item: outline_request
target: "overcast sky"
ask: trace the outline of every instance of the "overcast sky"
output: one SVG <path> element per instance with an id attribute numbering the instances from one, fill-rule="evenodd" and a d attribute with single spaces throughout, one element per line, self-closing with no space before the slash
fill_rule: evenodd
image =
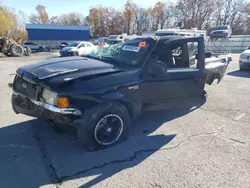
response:
<path id="1" fill-rule="evenodd" d="M 65 13 L 74 12 L 78 12 L 86 16 L 89 12 L 89 8 L 93 6 L 100 5 L 100 4 L 104 6 L 111 6 L 117 9 L 122 9 L 126 1 L 127 0 L 0 0 L 0 2 L 3 6 L 7 6 L 15 9 L 23 11 L 27 16 L 35 12 L 35 6 L 39 4 L 41 4 L 45 6 L 50 17 L 53 16 L 59 15 Z M 132 1 L 136 3 L 142 7 L 143 7 L 147 8 L 153 5 L 160 0 L 134 0 Z"/>

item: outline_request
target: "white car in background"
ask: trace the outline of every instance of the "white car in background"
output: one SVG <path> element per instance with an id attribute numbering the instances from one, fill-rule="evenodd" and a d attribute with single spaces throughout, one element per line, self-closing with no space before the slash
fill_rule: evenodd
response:
<path id="1" fill-rule="evenodd" d="M 250 70 L 250 50 L 245 50 L 240 56 L 239 64 L 240 70 Z"/>
<path id="2" fill-rule="evenodd" d="M 70 56 L 86 56 L 90 54 L 93 50 L 97 48 L 97 47 L 92 44 L 92 43 L 84 41 L 80 41 L 76 42 L 73 42 L 71 43 L 67 46 L 60 50 L 60 55 L 61 57 Z"/>

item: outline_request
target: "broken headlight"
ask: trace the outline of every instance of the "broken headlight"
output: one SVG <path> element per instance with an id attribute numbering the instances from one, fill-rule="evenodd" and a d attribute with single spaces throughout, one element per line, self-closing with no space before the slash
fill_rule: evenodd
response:
<path id="1" fill-rule="evenodd" d="M 44 102 L 52 105 L 56 105 L 57 99 L 57 95 L 56 93 L 49 90 L 45 88 L 44 87 L 42 94 L 42 98 Z"/>

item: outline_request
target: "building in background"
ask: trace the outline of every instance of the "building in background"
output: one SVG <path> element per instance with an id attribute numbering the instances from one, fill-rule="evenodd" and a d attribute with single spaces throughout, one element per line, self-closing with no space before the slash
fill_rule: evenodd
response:
<path id="1" fill-rule="evenodd" d="M 59 46 L 62 42 L 66 42 L 68 43 L 72 41 L 88 41 L 90 37 L 88 27 L 82 26 L 65 26 L 50 24 L 27 24 L 25 25 L 28 35 L 28 41 L 31 41 L 37 43 L 37 44 L 46 46 L 52 48 L 58 48 Z"/>

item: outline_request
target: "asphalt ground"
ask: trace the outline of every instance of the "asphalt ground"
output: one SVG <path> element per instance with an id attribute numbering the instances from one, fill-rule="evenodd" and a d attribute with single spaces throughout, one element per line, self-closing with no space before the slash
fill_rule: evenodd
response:
<path id="1" fill-rule="evenodd" d="M 134 187 L 212 187 L 250 188 L 250 72 L 240 72 L 238 64 L 240 54 L 233 54 L 233 60 L 227 69 L 227 73 L 221 83 L 205 87 L 208 94 L 206 102 L 197 108 L 189 109 L 161 111 L 144 114 L 138 119 L 132 122 L 133 127 L 128 141 L 109 149 L 95 152 L 88 152 L 84 150 L 78 141 L 74 129 L 67 127 L 63 127 L 64 134 L 59 134 L 49 127 L 45 122 L 23 115 L 16 115 L 11 108 L 11 98 L 12 90 L 7 84 L 12 82 L 17 68 L 24 65 L 56 55 L 52 53 L 41 53 L 29 57 L 9 58 L 0 55 L 0 94 L 1 98 L 0 109 L 0 187 L 28 187 L 56 187 L 60 188 L 69 187 Z"/>

